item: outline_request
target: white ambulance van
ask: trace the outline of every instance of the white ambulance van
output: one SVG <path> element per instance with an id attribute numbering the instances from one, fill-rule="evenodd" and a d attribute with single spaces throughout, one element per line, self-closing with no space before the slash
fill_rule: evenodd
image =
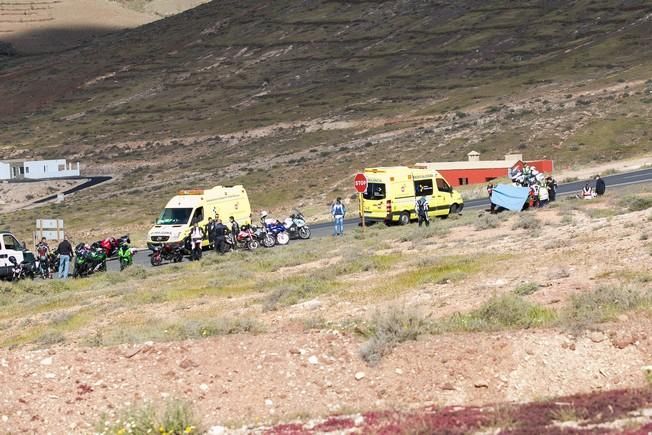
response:
<path id="1" fill-rule="evenodd" d="M 147 243 L 149 249 L 167 243 L 180 245 L 189 234 L 192 226 L 196 221 L 201 228 L 206 228 L 209 218 L 220 218 L 226 226 L 231 215 L 241 225 L 251 223 L 251 208 L 246 191 L 242 185 L 237 185 L 231 187 L 217 186 L 207 190 L 200 189 L 182 190 L 168 202 L 148 234 Z M 204 246 L 208 245 L 207 237 L 204 241 Z"/>

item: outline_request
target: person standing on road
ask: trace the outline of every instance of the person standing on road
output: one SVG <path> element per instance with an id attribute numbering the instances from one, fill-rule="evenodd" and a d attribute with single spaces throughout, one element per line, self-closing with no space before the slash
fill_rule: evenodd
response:
<path id="1" fill-rule="evenodd" d="M 213 228 L 213 232 L 214 248 L 216 252 L 222 255 L 224 254 L 226 249 L 225 242 L 227 227 L 218 218 Z"/>
<path id="2" fill-rule="evenodd" d="M 190 235 L 191 241 L 192 250 L 191 255 L 191 261 L 200 260 L 202 255 L 202 240 L 204 237 L 204 233 L 202 229 L 198 225 L 196 221 L 192 227 Z"/>
<path id="3" fill-rule="evenodd" d="M 57 250 L 59 254 L 60 259 L 59 266 L 59 279 L 67 279 L 69 272 L 69 268 L 70 262 L 73 252 L 72 246 L 68 240 L 66 235 L 61 243 L 58 246 Z"/>
<path id="4" fill-rule="evenodd" d="M 489 183 L 487 187 L 487 191 L 490 202 L 490 212 L 491 214 L 495 214 L 496 212 L 496 207 L 492 200 L 492 196 L 494 187 L 493 183 Z"/>
<path id="5" fill-rule="evenodd" d="M 204 230 L 206 236 L 207 236 L 209 243 L 209 247 L 211 247 L 213 243 L 213 228 L 215 224 L 215 222 L 212 217 L 209 217 L 208 222 Z"/>
<path id="6" fill-rule="evenodd" d="M 424 222 L 427 228 L 429 224 L 429 218 L 428 213 L 429 209 L 429 205 L 425 196 L 423 196 L 415 201 L 415 211 L 418 217 L 418 224 L 420 228 Z"/>
<path id="7" fill-rule="evenodd" d="M 43 237 L 40 242 L 37 246 L 37 252 L 39 263 L 41 273 L 44 278 L 50 278 L 50 269 L 49 260 L 50 250 L 45 237 Z"/>
<path id="8" fill-rule="evenodd" d="M 549 200 L 550 202 L 554 202 L 556 198 L 556 191 L 558 186 L 556 181 L 552 176 L 548 176 L 546 179 L 546 184 L 548 192 Z"/>
<path id="9" fill-rule="evenodd" d="M 597 175 L 595 178 L 595 193 L 599 196 L 605 195 L 604 194 L 606 190 L 606 185 L 604 181 L 600 176 L 601 175 Z"/>
<path id="10" fill-rule="evenodd" d="M 231 225 L 230 231 L 231 231 L 233 245 L 232 243 L 232 248 L 235 252 L 237 245 L 237 237 L 240 231 L 240 227 L 238 223 L 234 218 L 233 216 L 229 216 L 229 221 Z"/>
<path id="11" fill-rule="evenodd" d="M 344 228 L 343 223 L 344 217 L 346 213 L 346 209 L 344 205 L 341 200 L 341 197 L 337 197 L 336 202 L 332 205 L 331 210 L 331 214 L 334 219 L 334 232 L 332 236 L 343 235 Z"/>

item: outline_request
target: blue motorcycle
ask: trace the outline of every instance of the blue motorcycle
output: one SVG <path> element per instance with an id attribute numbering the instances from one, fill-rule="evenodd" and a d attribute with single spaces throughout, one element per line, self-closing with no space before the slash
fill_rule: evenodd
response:
<path id="1" fill-rule="evenodd" d="M 286 245 L 290 242 L 290 237 L 284 224 L 278 221 L 276 223 L 272 223 L 266 225 L 268 233 L 275 237 L 276 244 L 281 245 Z"/>

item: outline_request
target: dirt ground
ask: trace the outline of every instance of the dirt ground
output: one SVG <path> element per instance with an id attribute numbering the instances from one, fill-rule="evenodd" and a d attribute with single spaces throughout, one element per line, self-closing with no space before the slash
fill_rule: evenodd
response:
<path id="1" fill-rule="evenodd" d="M 424 284 L 392 300 L 369 301 L 328 296 L 271 312 L 261 312 L 260 306 L 247 295 L 222 301 L 224 311 L 240 316 L 254 316 L 267 325 L 266 333 L 227 336 L 171 343 L 146 343 L 94 349 L 74 344 L 35 350 L 26 348 L 0 350 L 0 380 L 4 393 L 0 407 L 0 431 L 37 432 L 46 427 L 54 433 L 88 432 L 103 414 L 115 417 L 123 409 L 145 403 L 159 404 L 171 398 L 189 401 L 207 426 L 238 427 L 289 421 L 342 413 L 346 414 L 378 410 L 410 410 L 429 406 L 484 405 L 505 402 L 527 402 L 573 394 L 646 387 L 642 367 L 652 364 L 652 321 L 647 313 L 620 315 L 617 321 L 579 330 L 558 328 L 423 336 L 417 341 L 402 343 L 376 366 L 367 365 L 358 354 L 363 338 L 340 329 L 305 330 L 301 321 L 311 317 L 335 322 L 369 317 L 375 310 L 397 305 L 418 307 L 434 319 L 473 309 L 493 294 L 508 292 L 523 281 L 536 282 L 540 288 L 528 298 L 547 307 L 560 307 L 570 296 L 619 279 L 619 272 L 646 273 L 651 261 L 646 249 L 622 250 L 622 246 L 641 244 L 646 211 L 595 220 L 576 210 L 573 224 L 562 224 L 559 209 L 529 212 L 542 223 L 536 234 L 512 228 L 517 216 L 508 217 L 496 228 L 479 231 L 470 226 L 456 227 L 446 236 L 421 244 L 419 256 L 435 256 L 454 245 L 459 255 L 488 251 L 497 257 L 522 250 L 524 237 L 537 249 L 537 267 L 527 261 L 513 262 L 510 268 L 486 271 L 454 283 Z M 320 261 L 275 272 L 287 276 L 305 269 L 330 267 L 331 262 Z M 175 316 L 176 304 L 151 305 L 162 317 Z M 183 310 L 207 309 L 207 301 L 185 302 Z M 412 242 L 403 242 L 391 248 L 405 253 L 416 252 Z M 361 275 L 357 287 L 366 282 Z"/>
<path id="2" fill-rule="evenodd" d="M 8 212 L 28 206 L 38 199 L 59 193 L 67 190 L 79 184 L 82 181 L 76 180 L 54 180 L 52 181 L 29 182 L 19 183 L 0 183 L 0 212 Z"/>

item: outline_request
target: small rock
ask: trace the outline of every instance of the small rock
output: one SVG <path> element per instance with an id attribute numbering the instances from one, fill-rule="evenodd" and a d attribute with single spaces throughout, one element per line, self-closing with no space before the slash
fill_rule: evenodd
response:
<path id="1" fill-rule="evenodd" d="M 319 359 L 315 356 L 313 355 L 308 358 L 308 361 L 309 363 L 314 365 L 319 364 Z"/>
<path id="2" fill-rule="evenodd" d="M 198 367 L 198 364 L 192 360 L 188 358 L 184 358 L 178 365 L 179 365 L 179 367 L 185 370 L 189 370 L 187 369 Z"/>
<path id="3" fill-rule="evenodd" d="M 359 381 L 363 379 L 365 377 L 365 373 L 363 372 L 359 372 L 355 373 L 355 379 Z"/>
<path id="4" fill-rule="evenodd" d="M 443 390 L 449 391 L 453 391 L 457 389 L 450 383 L 443 383 L 440 388 Z"/>
<path id="5" fill-rule="evenodd" d="M 199 387 L 201 391 L 206 392 L 208 391 L 209 387 L 207 384 L 203 383 L 199 386 Z"/>
<path id="6" fill-rule="evenodd" d="M 46 379 L 52 379 L 56 378 L 56 375 L 53 373 L 46 373 L 45 376 Z"/>
<path id="7" fill-rule="evenodd" d="M 612 340 L 612 344 L 619 349 L 623 349 L 628 346 L 633 344 L 637 341 L 637 337 L 633 335 L 626 335 L 624 336 L 618 337 Z"/>
<path id="8" fill-rule="evenodd" d="M 489 384 L 487 381 L 483 380 L 479 380 L 474 383 L 474 387 L 479 388 L 489 388 Z"/>
<path id="9" fill-rule="evenodd" d="M 300 309 L 301 308 L 308 310 L 314 310 L 320 307 L 321 307 L 322 303 L 317 299 L 313 299 L 302 303 L 297 305 Z"/>
<path id="10" fill-rule="evenodd" d="M 301 353 L 300 349 L 296 348 L 290 348 L 289 351 L 290 354 L 298 355 L 302 354 Z"/>
<path id="11" fill-rule="evenodd" d="M 363 416 L 359 415 L 355 417 L 354 422 L 355 426 L 361 426 L 364 422 L 365 420 Z"/>
<path id="12" fill-rule="evenodd" d="M 268 407 L 272 407 L 273 405 L 273 401 L 270 399 L 266 399 L 265 401 L 265 405 Z"/>
<path id="13" fill-rule="evenodd" d="M 45 357 L 47 358 L 43 358 L 40 362 L 41 365 L 52 365 L 53 361 L 53 358 L 51 357 Z"/>
<path id="14" fill-rule="evenodd" d="M 399 368 L 396 368 L 395 371 L 396 374 L 401 375 L 403 374 L 403 370 Z"/>
<path id="15" fill-rule="evenodd" d="M 625 322 L 629 320 L 629 317 L 625 314 L 621 314 L 617 316 L 617 319 L 622 322 Z"/>
<path id="16" fill-rule="evenodd" d="M 4 414 L 1 418 L 3 422 L 6 422 L 4 423 L 8 422 L 9 418 L 9 417 L 5 415 Z"/>
<path id="17" fill-rule="evenodd" d="M 599 343 L 605 340 L 606 338 L 605 334 L 599 331 L 592 331 L 588 336 L 591 341 L 595 343 Z"/>
<path id="18" fill-rule="evenodd" d="M 222 426 L 214 426 L 210 428 L 207 433 L 209 435 L 224 435 L 226 432 L 226 427 Z"/>

